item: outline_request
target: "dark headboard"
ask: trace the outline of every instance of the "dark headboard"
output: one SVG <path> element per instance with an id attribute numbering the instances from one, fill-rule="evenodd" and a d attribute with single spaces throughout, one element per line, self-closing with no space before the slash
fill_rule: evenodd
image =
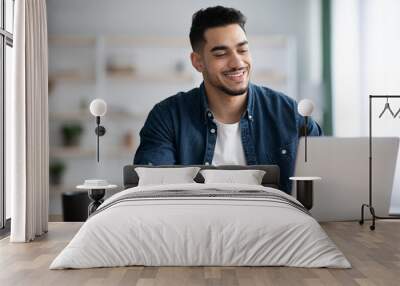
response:
<path id="1" fill-rule="evenodd" d="M 141 165 L 126 165 L 123 170 L 123 175 L 124 189 L 138 186 L 139 177 L 134 169 L 137 167 L 160 168 L 174 168 L 194 166 L 203 169 L 209 169 L 232 170 L 243 170 L 254 169 L 267 171 L 263 178 L 262 183 L 263 186 L 275 188 L 279 189 L 280 173 L 279 166 L 275 165 L 257 165 L 245 166 L 231 165 L 217 166 L 191 165 L 187 166 L 177 165 L 165 165 L 161 166 Z M 204 179 L 200 173 L 195 177 L 195 181 L 199 183 L 204 183 Z"/>

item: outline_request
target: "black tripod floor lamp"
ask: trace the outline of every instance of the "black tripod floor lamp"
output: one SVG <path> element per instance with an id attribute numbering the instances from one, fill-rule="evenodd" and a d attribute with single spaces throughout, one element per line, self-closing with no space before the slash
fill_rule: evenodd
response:
<path id="1" fill-rule="evenodd" d="M 364 203 L 361 207 L 361 220 L 358 222 L 362 225 L 364 222 L 364 211 L 365 207 L 369 209 L 372 216 L 372 223 L 370 226 L 370 230 L 375 230 L 375 219 L 400 219 L 400 216 L 392 216 L 384 217 L 375 215 L 375 210 L 373 206 L 372 197 L 372 159 L 373 161 L 372 152 L 372 100 L 378 98 L 382 99 L 386 98 L 386 103 L 383 110 L 379 116 L 380 119 L 383 116 L 385 112 L 389 112 L 395 119 L 400 112 L 400 109 L 395 113 L 390 107 L 388 100 L 390 98 L 400 98 L 400 95 L 369 95 L 369 204 Z"/>

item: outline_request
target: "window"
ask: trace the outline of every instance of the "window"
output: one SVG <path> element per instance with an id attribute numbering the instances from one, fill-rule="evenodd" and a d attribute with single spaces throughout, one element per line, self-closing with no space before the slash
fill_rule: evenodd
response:
<path id="1" fill-rule="evenodd" d="M 12 58 L 13 36 L 14 8 L 14 0 L 0 0 L 0 61 L 1 65 L 0 72 L 0 228 L 4 229 L 6 225 L 6 221 L 10 216 L 9 204 L 7 202 L 10 196 L 6 193 L 5 182 L 5 103 L 6 94 L 11 93 L 11 69 L 13 62 Z"/>

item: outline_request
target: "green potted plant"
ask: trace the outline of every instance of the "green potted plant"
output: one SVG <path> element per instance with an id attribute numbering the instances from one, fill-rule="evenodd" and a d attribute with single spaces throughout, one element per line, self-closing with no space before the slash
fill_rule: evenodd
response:
<path id="1" fill-rule="evenodd" d="M 62 129 L 63 142 L 64 146 L 75 146 L 79 145 L 79 140 L 81 135 L 83 131 L 83 127 L 81 125 L 76 123 L 77 124 L 66 124 L 62 126 L 61 131 Z"/>
<path id="2" fill-rule="evenodd" d="M 65 164 L 61 161 L 53 161 L 55 162 L 51 162 L 49 168 L 49 180 L 51 185 L 60 185 L 62 181 L 62 176 L 64 172 L 65 168 Z"/>

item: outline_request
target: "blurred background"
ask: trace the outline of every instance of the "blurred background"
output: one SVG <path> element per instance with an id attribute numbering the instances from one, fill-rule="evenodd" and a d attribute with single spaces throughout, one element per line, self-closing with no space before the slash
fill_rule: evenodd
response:
<path id="1" fill-rule="evenodd" d="M 49 43 L 49 103 L 50 135 L 50 214 L 52 220 L 62 220 L 62 194 L 73 190 L 86 179 L 101 178 L 122 186 L 122 166 L 131 164 L 139 141 L 139 133 L 148 113 L 154 104 L 180 91 L 186 91 L 201 84 L 202 78 L 191 65 L 189 57 L 191 50 L 188 36 L 193 13 L 202 8 L 218 5 L 239 9 L 248 18 L 246 28 L 253 60 L 252 82 L 278 90 L 297 100 L 308 98 L 314 101 L 316 109 L 312 116 L 324 129 L 325 135 L 344 136 L 368 136 L 368 94 L 400 94 L 400 79 L 397 70 L 400 65 L 400 39 L 399 35 L 400 19 L 397 15 L 400 10 L 400 0 L 249 0 L 245 1 L 145 0 L 47 0 Z M 374 136 L 399 136 L 400 121 L 386 116 L 377 118 L 387 101 L 378 99 L 374 104 Z M 102 98 L 108 103 L 108 111 L 101 124 L 108 130 L 100 140 L 100 163 L 96 162 L 95 118 L 89 113 L 89 103 L 96 98 Z M 395 112 L 400 108 L 400 100 L 392 99 L 390 103 Z"/>

